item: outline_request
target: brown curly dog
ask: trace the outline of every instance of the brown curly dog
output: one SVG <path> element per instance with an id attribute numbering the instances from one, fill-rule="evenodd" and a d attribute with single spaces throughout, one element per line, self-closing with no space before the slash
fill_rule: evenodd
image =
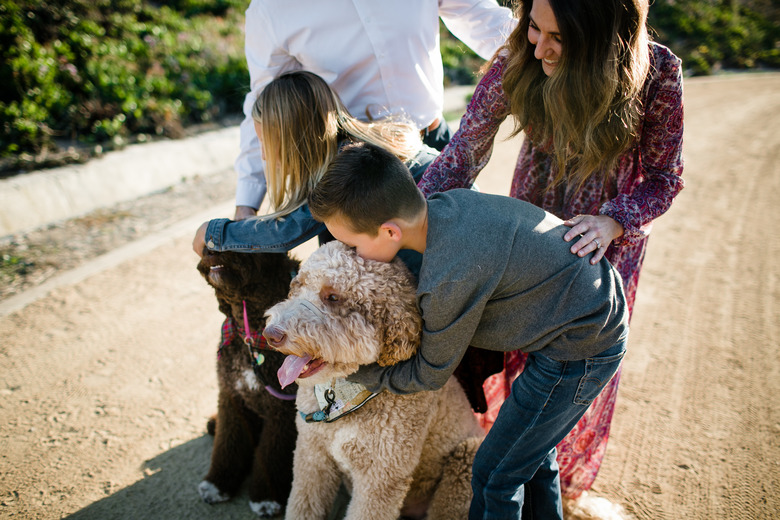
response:
<path id="1" fill-rule="evenodd" d="M 340 380 L 366 364 L 391 365 L 414 356 L 420 342 L 421 318 L 416 305 L 414 279 L 400 260 L 385 263 L 363 260 L 343 244 L 333 241 L 321 247 L 310 256 L 291 285 L 290 298 L 268 310 L 264 334 L 273 347 L 292 357 L 299 388 L 296 402 L 299 413 L 296 422 L 299 434 L 294 457 L 293 486 L 285 515 L 288 520 L 325 519 L 343 479 L 352 496 L 346 515 L 347 520 L 396 519 L 403 517 L 452 520 L 466 518 L 472 494 L 470 485 L 472 461 L 483 435 L 461 386 L 454 377 L 441 390 L 402 396 L 383 391 L 358 409 L 331 422 L 308 422 L 302 417 L 320 410 L 314 386 Z"/>
<path id="2" fill-rule="evenodd" d="M 292 460 L 296 437 L 294 393 L 298 390 L 295 385 L 281 392 L 276 374 L 285 356 L 275 351 L 262 349 L 263 339 L 260 334 L 265 324 L 264 314 L 267 309 L 287 296 L 292 277 L 300 263 L 284 254 L 216 252 L 205 250 L 197 269 L 214 289 L 220 310 L 225 316 L 217 364 L 219 392 L 216 422 L 210 421 L 208 428 L 214 437 L 210 469 L 197 490 L 204 501 L 211 504 L 227 500 L 235 494 L 251 470 L 251 481 L 249 487 L 250 507 L 259 516 L 275 516 L 287 502 L 292 482 Z M 244 306 L 246 310 L 251 348 L 245 342 Z"/>

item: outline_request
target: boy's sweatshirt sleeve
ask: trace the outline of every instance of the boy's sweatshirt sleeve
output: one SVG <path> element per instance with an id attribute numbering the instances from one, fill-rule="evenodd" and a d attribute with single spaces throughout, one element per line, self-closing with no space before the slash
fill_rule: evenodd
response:
<path id="1" fill-rule="evenodd" d="M 376 392 L 387 390 L 396 394 L 408 394 L 423 391 L 437 390 L 443 386 L 454 372 L 465 353 L 466 347 L 459 352 L 450 351 L 446 352 L 433 348 L 426 349 L 422 345 L 417 354 L 410 359 L 389 367 L 383 367 L 377 364 L 365 365 L 352 375 L 348 376 L 348 380 L 363 384 L 369 391 Z"/>
<path id="2" fill-rule="evenodd" d="M 415 356 L 410 359 L 389 367 L 382 367 L 376 364 L 363 366 L 355 373 L 349 376 L 348 380 L 360 383 L 373 392 L 385 390 L 398 394 L 407 394 L 422 391 L 436 390 L 443 387 L 462 360 L 478 325 L 484 309 L 484 299 L 480 297 L 468 298 L 460 288 L 462 284 L 458 282 L 446 282 L 437 286 L 435 293 L 427 293 L 417 294 L 424 322 L 420 348 Z"/>

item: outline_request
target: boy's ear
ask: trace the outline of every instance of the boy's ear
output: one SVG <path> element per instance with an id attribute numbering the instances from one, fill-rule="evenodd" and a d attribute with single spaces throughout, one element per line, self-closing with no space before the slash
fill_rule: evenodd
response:
<path id="1" fill-rule="evenodd" d="M 388 221 L 380 225 L 379 232 L 380 234 L 389 239 L 396 242 L 400 242 L 402 237 L 402 231 L 399 225 L 392 221 Z"/>

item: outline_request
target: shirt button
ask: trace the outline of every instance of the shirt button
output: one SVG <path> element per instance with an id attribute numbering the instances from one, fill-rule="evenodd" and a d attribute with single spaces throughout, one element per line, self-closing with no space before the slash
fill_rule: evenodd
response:
<path id="1" fill-rule="evenodd" d="M 213 249 L 214 248 L 214 244 L 212 240 L 209 240 L 206 244 L 209 249 Z"/>

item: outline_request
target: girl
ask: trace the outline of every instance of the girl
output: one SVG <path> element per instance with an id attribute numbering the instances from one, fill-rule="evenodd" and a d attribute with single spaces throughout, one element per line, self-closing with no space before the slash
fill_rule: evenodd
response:
<path id="1" fill-rule="evenodd" d="M 580 256 L 591 254 L 593 264 L 605 256 L 622 275 L 629 311 L 633 309 L 638 279 L 652 221 L 666 211 L 683 186 L 682 171 L 683 102 L 680 60 L 664 46 L 648 41 L 646 25 L 648 0 L 524 0 L 517 5 L 518 26 L 494 59 L 477 87 L 458 131 L 440 157 L 430 166 L 419 185 L 425 194 L 471 185 L 488 159 L 497 130 L 506 117 L 514 115 L 515 135 L 523 131 L 525 136 L 516 167 L 510 195 L 531 202 L 563 219 L 570 228 L 564 239 L 572 242 L 571 252 Z M 562 493 L 572 499 L 591 486 L 605 451 L 619 378 L 619 371 L 570 433 L 557 447 Z M 525 365 L 525 354 L 513 353 L 506 355 L 504 374 L 485 383 L 490 407 L 485 423 L 490 425 L 513 380 Z M 529 487 L 532 498 L 558 486 L 558 471 L 537 474 Z M 490 470 L 475 463 L 475 477 Z"/>
<path id="2" fill-rule="evenodd" d="M 422 144 L 420 134 L 413 125 L 398 121 L 362 122 L 351 116 L 335 93 L 321 77 L 307 71 L 296 71 L 282 75 L 268 84 L 258 97 L 253 107 L 252 115 L 266 165 L 265 175 L 271 212 L 265 216 L 235 222 L 227 219 L 215 219 L 201 224 L 193 241 L 193 249 L 201 256 L 204 246 L 214 251 L 285 252 L 319 234 L 322 242 L 329 239 L 325 226 L 312 218 L 306 204 L 307 197 L 341 147 L 348 142 L 367 142 L 384 148 L 403 160 L 418 180 L 437 153 Z"/>

